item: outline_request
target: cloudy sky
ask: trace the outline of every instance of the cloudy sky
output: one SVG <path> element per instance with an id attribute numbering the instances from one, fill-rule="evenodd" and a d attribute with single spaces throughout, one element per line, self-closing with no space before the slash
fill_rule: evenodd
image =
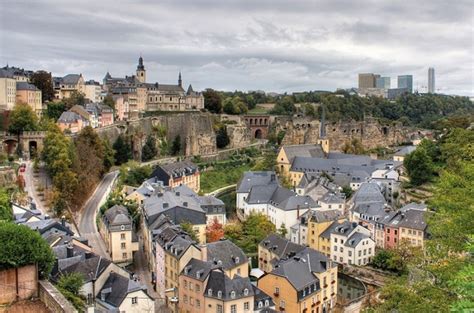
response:
<path id="1" fill-rule="evenodd" d="M 357 72 L 373 72 L 392 77 L 392 86 L 396 86 L 396 76 L 402 74 L 414 74 L 414 87 L 422 90 L 427 84 L 427 69 L 432 65 L 436 70 L 436 86 L 441 93 L 474 95 L 473 70 L 473 3 L 468 0 L 385 1 L 373 0 L 342 1 L 338 0 L 317 1 L 279 0 L 188 0 L 184 1 L 170 0 L 77 0 L 0 0 L 0 65 L 8 64 L 31 69 L 46 69 L 59 76 L 69 73 L 83 73 L 86 79 L 101 80 L 108 70 L 114 77 L 134 73 L 139 55 L 144 57 L 148 81 L 167 83 L 176 82 L 178 70 L 182 71 L 185 84 L 192 83 L 195 89 L 211 88 L 229 90 L 261 90 L 272 91 L 332 90 L 357 86 Z"/>

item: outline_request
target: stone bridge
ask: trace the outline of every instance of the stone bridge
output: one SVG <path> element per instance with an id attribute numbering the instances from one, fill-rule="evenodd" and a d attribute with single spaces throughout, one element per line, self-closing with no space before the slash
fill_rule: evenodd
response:
<path id="1" fill-rule="evenodd" d="M 0 132 L 1 148 L 1 152 L 6 153 L 9 155 L 14 153 L 19 152 L 23 157 L 32 158 L 41 152 L 43 148 L 43 141 L 46 135 L 46 132 L 40 131 L 27 131 L 17 135 L 5 132 Z"/>

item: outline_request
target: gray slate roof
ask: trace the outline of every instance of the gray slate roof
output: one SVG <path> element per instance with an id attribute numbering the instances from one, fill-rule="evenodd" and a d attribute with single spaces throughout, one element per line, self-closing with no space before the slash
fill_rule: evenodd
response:
<path id="1" fill-rule="evenodd" d="M 318 223 L 330 221 L 334 221 L 343 217 L 339 210 L 329 210 L 323 211 L 313 210 L 315 211 L 311 211 L 311 221 L 317 222 Z"/>
<path id="2" fill-rule="evenodd" d="M 304 144 L 306 145 L 292 145 L 282 146 L 281 150 L 282 149 L 284 150 L 287 157 L 290 163 L 292 162 L 295 157 L 304 157 L 321 158 L 325 158 L 325 154 L 320 145 L 308 144 Z"/>
<path id="3" fill-rule="evenodd" d="M 214 264 L 221 266 L 225 270 L 229 270 L 248 262 L 247 258 L 243 251 L 231 241 L 227 239 L 206 244 L 207 246 L 207 260 L 214 262 Z"/>
<path id="4" fill-rule="evenodd" d="M 62 76 L 61 82 L 64 84 L 68 85 L 72 85 L 77 84 L 81 76 L 80 74 L 69 74 L 63 77 Z"/>
<path id="5" fill-rule="evenodd" d="M 89 282 L 98 278 L 112 262 L 97 255 L 93 255 L 89 258 L 83 260 L 61 270 L 61 274 L 76 273 L 80 273 L 84 278 L 84 283 Z"/>
<path id="6" fill-rule="evenodd" d="M 355 193 L 352 200 L 355 205 L 361 204 L 374 203 L 385 203 L 385 199 L 382 193 L 379 185 L 375 183 L 362 183 L 359 188 Z"/>
<path id="7" fill-rule="evenodd" d="M 19 90 L 24 90 L 39 91 L 39 89 L 34 85 L 27 82 L 17 82 L 16 85 L 16 89 Z"/>
<path id="8" fill-rule="evenodd" d="M 186 265 L 180 274 L 200 281 L 205 281 L 208 276 L 213 269 L 218 267 L 216 267 L 213 262 L 207 261 L 203 261 L 198 259 L 192 258 Z"/>
<path id="9" fill-rule="evenodd" d="M 252 297 L 254 292 L 252 285 L 249 278 L 247 277 L 244 278 L 237 275 L 230 279 L 222 270 L 218 269 L 214 269 L 210 274 L 207 285 L 205 289 L 204 296 L 209 298 L 221 299 L 224 301 L 238 299 L 246 297 Z M 232 298 L 232 292 L 236 293 L 235 294 L 235 298 Z M 219 298 L 219 290 L 221 293 L 221 297 Z M 247 291 L 247 295 L 245 295 L 245 290 Z"/>
<path id="10" fill-rule="evenodd" d="M 299 252 L 305 249 L 305 246 L 294 243 L 287 239 L 282 237 L 275 234 L 271 234 L 260 242 L 259 246 L 268 250 L 277 255 L 279 259 L 286 258 L 289 256 L 294 255 Z"/>
<path id="11" fill-rule="evenodd" d="M 76 113 L 71 111 L 65 111 L 67 112 L 63 112 L 58 120 L 58 122 L 63 123 L 72 123 L 76 122 L 81 119 L 85 121 L 85 120 L 83 117 Z"/>
<path id="12" fill-rule="evenodd" d="M 127 208 L 121 205 L 115 205 L 108 209 L 104 214 L 103 219 L 106 226 L 108 226 L 109 230 L 122 230 L 121 227 L 122 226 L 125 228 L 123 230 L 132 230 L 132 221 L 128 212 Z"/>
<path id="13" fill-rule="evenodd" d="M 397 156 L 405 156 L 416 150 L 416 146 L 405 146 L 397 151 L 394 155 Z"/>
<path id="14" fill-rule="evenodd" d="M 98 294 L 97 298 L 101 299 L 101 294 L 104 293 L 105 295 L 105 302 L 117 308 L 121 305 L 123 301 L 127 296 L 130 293 L 142 290 L 146 293 L 147 288 L 139 284 L 133 280 L 118 274 L 112 272 L 109 276 L 101 290 Z"/>
<path id="15" fill-rule="evenodd" d="M 269 185 L 279 185 L 278 179 L 276 177 L 276 173 L 272 171 L 255 171 L 253 172 L 245 172 L 240 180 L 237 185 L 237 193 L 247 193 L 255 186 L 264 185 L 262 186 Z"/>

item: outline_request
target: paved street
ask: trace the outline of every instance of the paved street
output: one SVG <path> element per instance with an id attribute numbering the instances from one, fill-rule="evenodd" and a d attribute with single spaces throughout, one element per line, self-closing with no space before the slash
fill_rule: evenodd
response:
<path id="1" fill-rule="evenodd" d="M 48 183 L 50 186 L 50 182 L 46 181 L 49 179 L 46 175 L 42 169 L 36 178 L 34 177 L 33 162 L 31 161 L 26 161 L 26 170 L 23 175 L 25 179 L 25 190 L 32 199 L 36 205 L 37 209 L 41 211 L 44 214 L 48 214 L 48 209 L 42 201 L 42 197 L 38 194 L 36 190 L 35 183 L 42 186 L 46 188 L 45 184 Z M 38 180 L 40 183 L 38 184 Z"/>
<path id="2" fill-rule="evenodd" d="M 78 226 L 81 237 L 88 239 L 90 245 L 95 253 L 104 257 L 110 258 L 102 239 L 97 229 L 96 218 L 97 213 L 102 200 L 110 190 L 112 184 L 118 174 L 118 170 L 105 175 L 93 194 L 89 199 L 80 214 L 80 219 Z"/>

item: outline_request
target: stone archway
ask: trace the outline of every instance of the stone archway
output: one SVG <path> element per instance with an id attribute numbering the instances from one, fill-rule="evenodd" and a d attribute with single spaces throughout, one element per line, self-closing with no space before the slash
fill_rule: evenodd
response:
<path id="1" fill-rule="evenodd" d="M 254 138 L 257 139 L 262 139 L 263 137 L 263 133 L 261 129 L 256 129 L 255 131 Z"/>
<path id="2" fill-rule="evenodd" d="M 15 153 L 18 146 L 18 141 L 13 139 L 8 139 L 3 142 L 4 147 L 3 150 L 7 152 L 8 155 L 14 154 Z"/>
<path id="3" fill-rule="evenodd" d="M 30 159 L 34 159 L 37 155 L 38 149 L 38 143 L 36 141 L 32 140 L 33 141 L 29 141 L 28 146 L 28 150 L 30 158 Z"/>

